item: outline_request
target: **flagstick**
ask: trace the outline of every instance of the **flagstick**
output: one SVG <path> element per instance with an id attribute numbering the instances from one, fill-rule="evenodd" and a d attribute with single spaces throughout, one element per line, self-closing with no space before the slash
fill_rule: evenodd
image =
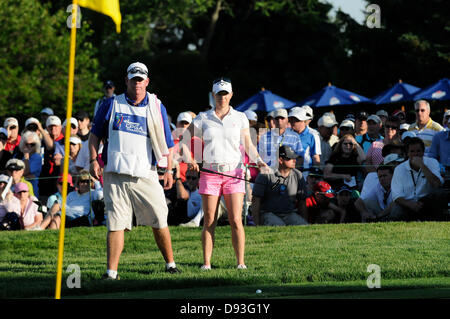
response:
<path id="1" fill-rule="evenodd" d="M 66 127 L 64 135 L 65 139 L 65 153 L 63 173 L 62 201 L 61 220 L 59 238 L 58 258 L 57 267 L 56 287 L 55 294 L 55 299 L 61 299 L 62 266 L 63 261 L 64 239 L 65 230 L 66 208 L 67 186 L 67 180 L 69 161 L 69 157 L 70 151 L 69 147 L 70 143 L 71 124 L 73 97 L 73 89 L 74 73 L 75 59 L 76 37 L 76 20 L 78 8 L 77 0 L 73 0 L 72 11 L 72 17 L 71 34 L 70 47 L 69 70 L 68 85 L 67 104 Z"/>

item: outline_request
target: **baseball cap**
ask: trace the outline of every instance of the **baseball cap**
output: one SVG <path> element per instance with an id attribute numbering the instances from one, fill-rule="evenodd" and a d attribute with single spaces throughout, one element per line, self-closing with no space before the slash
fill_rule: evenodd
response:
<path id="1" fill-rule="evenodd" d="M 182 121 L 186 122 L 190 124 L 192 121 L 192 117 L 190 113 L 188 112 L 183 112 L 179 114 L 177 118 L 177 122 L 181 122 Z"/>
<path id="2" fill-rule="evenodd" d="M 114 88 L 115 86 L 113 82 L 114 81 L 108 80 L 106 82 L 105 80 L 104 87 L 105 88 Z"/>
<path id="3" fill-rule="evenodd" d="M 46 127 L 48 127 L 52 125 L 60 126 L 61 125 L 61 121 L 58 116 L 52 115 L 51 115 L 47 118 L 46 123 Z"/>
<path id="4" fill-rule="evenodd" d="M 77 119 L 76 119 L 73 117 L 71 117 L 70 122 L 71 124 L 75 125 L 76 128 L 78 128 L 78 123 Z M 62 127 L 66 127 L 67 122 L 67 118 L 66 120 L 64 120 Z"/>
<path id="5" fill-rule="evenodd" d="M 14 185 L 14 193 L 18 193 L 24 191 L 29 191 L 28 185 L 25 183 L 21 182 Z"/>
<path id="6" fill-rule="evenodd" d="M 399 155 L 395 153 L 391 153 L 384 158 L 383 163 L 384 165 L 389 164 L 395 162 L 400 162 L 404 161 L 404 158 L 400 157 Z"/>
<path id="7" fill-rule="evenodd" d="M 329 128 L 334 127 L 332 126 L 338 125 L 338 122 L 332 117 L 328 115 L 323 115 L 318 121 L 318 125 L 319 127 L 322 126 Z"/>
<path id="8" fill-rule="evenodd" d="M 345 120 L 349 120 L 353 122 L 355 122 L 355 117 L 354 115 L 350 113 L 351 114 L 347 114 L 345 118 Z"/>
<path id="9" fill-rule="evenodd" d="M 39 122 L 39 120 L 37 118 L 31 117 L 27 119 L 25 123 L 25 127 L 26 127 L 30 124 L 38 124 Z"/>
<path id="10" fill-rule="evenodd" d="M 405 123 L 403 124 L 401 124 L 399 128 L 401 129 L 399 130 L 408 130 L 410 126 L 409 124 Z"/>
<path id="11" fill-rule="evenodd" d="M 279 117 L 286 118 L 288 117 L 288 113 L 286 109 L 278 109 L 271 112 L 272 113 L 272 117 L 276 118 Z"/>
<path id="12" fill-rule="evenodd" d="M 310 119 L 312 120 L 313 118 L 313 109 L 308 105 L 303 105 L 302 108 L 305 109 L 306 113 L 306 114 L 309 118 Z"/>
<path id="13" fill-rule="evenodd" d="M 329 198 L 334 198 L 334 196 L 333 191 L 331 187 L 327 182 L 323 181 L 320 181 L 314 185 L 313 189 L 315 193 L 318 193 L 324 195 Z"/>
<path id="14" fill-rule="evenodd" d="M 403 133 L 401 137 L 402 141 L 403 140 L 406 138 L 411 137 L 409 138 L 416 137 L 417 137 L 415 133 L 410 131 L 407 131 Z"/>
<path id="15" fill-rule="evenodd" d="M 378 124 L 380 124 L 382 122 L 379 116 L 377 115 L 371 114 L 373 115 L 370 115 L 367 119 L 367 121 L 374 121 Z"/>
<path id="16" fill-rule="evenodd" d="M 368 116 L 367 112 L 363 111 L 359 112 L 356 116 L 356 119 L 365 120 L 367 120 Z"/>
<path id="17" fill-rule="evenodd" d="M 76 136 L 71 136 L 69 140 L 71 144 L 82 144 L 82 142 L 80 138 Z"/>
<path id="18" fill-rule="evenodd" d="M 387 117 L 389 116 L 387 112 L 384 110 L 380 110 L 376 112 L 376 115 L 381 116 Z"/>
<path id="19" fill-rule="evenodd" d="M 18 126 L 19 125 L 17 119 L 13 117 L 11 117 L 7 118 L 4 122 L 4 125 L 2 125 L 6 128 L 7 128 L 12 125 Z"/>
<path id="20" fill-rule="evenodd" d="M 393 116 L 397 116 L 401 115 L 405 116 L 406 115 L 404 111 L 400 110 L 395 110 L 392 114 Z"/>
<path id="21" fill-rule="evenodd" d="M 223 91 L 230 93 L 232 92 L 232 87 L 231 80 L 228 78 L 222 77 L 213 81 L 212 93 L 216 94 L 220 92 Z"/>
<path id="22" fill-rule="evenodd" d="M 275 110 L 274 110 L 270 112 L 269 112 L 266 117 L 269 118 L 274 118 L 274 114 Z"/>
<path id="23" fill-rule="evenodd" d="M 351 127 L 353 130 L 355 126 L 354 122 L 348 119 L 346 119 L 342 121 L 339 127 Z"/>
<path id="24" fill-rule="evenodd" d="M 127 73 L 128 79 L 131 79 L 135 77 L 139 77 L 144 79 L 144 80 L 148 78 L 148 69 L 145 64 L 139 62 L 135 62 L 135 63 L 130 64 L 127 69 Z"/>
<path id="25" fill-rule="evenodd" d="M 305 121 L 310 119 L 306 113 L 306 110 L 303 108 L 297 107 L 295 107 L 291 109 L 288 115 L 288 117 L 294 117 L 301 121 Z"/>
<path id="26" fill-rule="evenodd" d="M 11 170 L 20 170 L 25 168 L 25 163 L 21 160 L 14 158 L 12 159 L 10 159 L 6 164 L 6 169 Z"/>
<path id="27" fill-rule="evenodd" d="M 351 193 L 352 193 L 352 191 L 347 185 L 343 185 L 335 192 L 338 194 L 344 191 Z"/>
<path id="28" fill-rule="evenodd" d="M 10 177 L 8 175 L 4 174 L 0 174 L 0 183 L 8 183 Z"/>
<path id="29" fill-rule="evenodd" d="M 254 111 L 248 110 L 247 110 L 244 112 L 245 114 L 248 119 L 249 120 L 256 121 L 258 120 L 258 116 L 257 115 Z"/>
<path id="30" fill-rule="evenodd" d="M 292 150 L 292 148 L 286 145 L 283 145 L 279 147 L 279 157 L 282 157 L 291 159 L 295 159 L 299 156 Z"/>
<path id="31" fill-rule="evenodd" d="M 47 107 L 43 109 L 42 109 L 40 113 L 42 114 L 53 115 L 54 115 L 54 113 L 52 109 L 48 107 Z"/>

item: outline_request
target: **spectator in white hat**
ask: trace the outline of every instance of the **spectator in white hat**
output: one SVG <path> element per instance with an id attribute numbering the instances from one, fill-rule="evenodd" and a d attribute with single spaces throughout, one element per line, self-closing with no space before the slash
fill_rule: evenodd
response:
<path id="1" fill-rule="evenodd" d="M 22 136 L 19 146 L 20 151 L 24 154 L 22 159 L 25 165 L 24 173 L 24 177 L 30 181 L 33 186 L 33 190 L 36 197 L 39 197 L 39 193 L 38 178 L 40 177 L 42 169 L 42 157 L 40 153 L 41 151 L 41 140 L 39 136 L 36 132 L 30 131 L 26 131 Z"/>
<path id="2" fill-rule="evenodd" d="M 299 134 L 302 145 L 304 151 L 303 172 L 306 177 L 307 175 L 307 171 L 311 166 L 316 165 L 320 165 L 320 145 L 317 145 L 316 139 L 314 135 L 307 126 L 307 122 L 311 117 L 309 116 L 304 108 L 292 108 L 288 114 L 288 118 L 292 129 Z"/>
<path id="3" fill-rule="evenodd" d="M 16 118 L 12 117 L 8 117 L 4 122 L 4 123 L 3 127 L 7 130 L 8 134 L 8 137 L 7 142 L 4 148 L 5 150 L 10 152 L 13 153 L 15 148 L 19 145 L 21 138 L 20 134 L 19 133 L 19 124 Z"/>
<path id="4" fill-rule="evenodd" d="M 318 130 L 320 134 L 321 154 L 321 163 L 323 167 L 331 156 L 332 150 L 330 143 L 330 139 L 333 135 L 333 130 L 338 124 L 334 117 L 327 115 L 323 115 L 318 121 Z"/>
<path id="5" fill-rule="evenodd" d="M 341 137 L 345 135 L 348 134 L 355 136 L 355 126 L 354 122 L 348 119 L 344 119 L 339 126 L 339 138 L 343 138 Z"/>
<path id="6" fill-rule="evenodd" d="M 59 117 L 54 115 L 50 115 L 45 122 L 45 130 L 39 122 L 38 128 L 43 137 L 44 149 L 44 158 L 41 175 L 39 182 L 40 196 L 49 196 L 57 192 L 57 189 L 53 179 L 58 177 L 58 170 L 55 168 L 54 155 L 56 144 L 62 144 L 64 141 L 64 136 L 62 132 L 61 121 Z"/>
<path id="7" fill-rule="evenodd" d="M 255 127 L 257 123 L 258 119 L 258 117 L 256 113 L 254 111 L 250 110 L 246 110 L 244 113 L 246 116 L 248 118 L 250 127 Z"/>
<path id="8" fill-rule="evenodd" d="M 11 159 L 13 155 L 9 152 L 4 149 L 5 144 L 6 146 L 8 132 L 5 128 L 1 127 L 0 130 L 0 171 L 4 171 L 6 166 L 6 163 Z"/>
<path id="9" fill-rule="evenodd" d="M 278 162 L 278 150 L 281 145 L 287 145 L 299 156 L 298 159 L 301 166 L 303 159 L 303 147 L 300 138 L 297 133 L 288 127 L 288 113 L 286 109 L 277 109 L 270 114 L 274 117 L 275 128 L 262 135 L 259 141 L 258 148 L 259 153 L 263 159 L 272 169 L 276 169 Z"/>
<path id="10" fill-rule="evenodd" d="M 367 152 L 374 141 L 377 141 L 383 139 L 383 137 L 380 133 L 380 132 L 382 125 L 381 119 L 376 115 L 370 115 L 367 119 L 367 133 L 360 135 L 356 136 L 356 141 L 360 144 L 363 149 L 365 154 L 367 154 Z"/>

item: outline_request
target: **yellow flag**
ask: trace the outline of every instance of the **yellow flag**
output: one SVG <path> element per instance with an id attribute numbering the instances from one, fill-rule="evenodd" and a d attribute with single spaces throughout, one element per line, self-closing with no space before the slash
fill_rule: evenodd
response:
<path id="1" fill-rule="evenodd" d="M 83 7 L 85 7 L 101 13 L 105 15 L 110 16 L 116 25 L 116 32 L 120 34 L 121 28 L 121 16 L 119 4 L 119 0 L 78 0 L 78 4 Z"/>

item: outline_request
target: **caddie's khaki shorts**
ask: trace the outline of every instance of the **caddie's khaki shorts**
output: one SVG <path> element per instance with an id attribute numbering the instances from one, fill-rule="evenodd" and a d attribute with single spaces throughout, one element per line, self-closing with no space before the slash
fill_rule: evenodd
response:
<path id="1" fill-rule="evenodd" d="M 151 171 L 151 178 L 146 178 L 134 177 L 127 175 L 108 172 L 104 172 L 104 189 L 105 211 L 107 215 L 107 227 L 109 231 L 131 230 L 132 226 L 133 212 L 136 217 L 136 221 L 138 225 L 144 225 L 159 229 L 167 227 L 167 223 L 168 209 L 163 188 L 159 182 L 157 171 Z"/>

